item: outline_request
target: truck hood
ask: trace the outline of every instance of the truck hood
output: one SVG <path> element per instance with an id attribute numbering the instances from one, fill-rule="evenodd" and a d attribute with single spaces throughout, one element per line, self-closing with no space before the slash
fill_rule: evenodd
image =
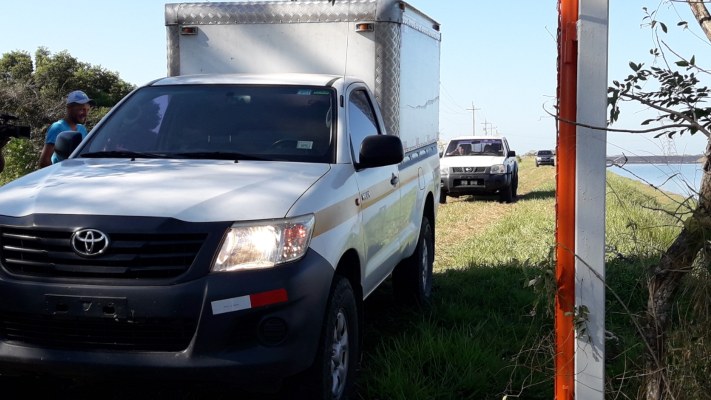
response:
<path id="1" fill-rule="evenodd" d="M 127 159 L 71 159 L 40 170 L 0 187 L 0 215 L 19 217 L 37 213 L 168 217 L 194 222 L 252 220 L 284 217 L 295 202 L 307 189 L 331 168 L 327 164 L 250 161 L 179 160 L 143 159 L 131 161 Z"/>
<path id="2" fill-rule="evenodd" d="M 492 156 L 479 155 L 475 156 L 456 156 L 444 157 L 440 159 L 440 168 L 463 167 L 486 167 L 497 164 L 503 164 L 505 160 L 505 157 L 499 156 Z"/>

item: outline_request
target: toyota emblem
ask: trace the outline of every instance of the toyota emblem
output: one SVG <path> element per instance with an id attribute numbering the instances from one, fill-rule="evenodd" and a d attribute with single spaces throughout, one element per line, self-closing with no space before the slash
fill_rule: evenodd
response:
<path id="1" fill-rule="evenodd" d="M 100 231 L 95 229 L 82 229 L 75 232 L 74 233 L 71 238 L 71 246 L 76 253 L 82 256 L 96 256 L 105 252 L 109 246 L 109 239 L 107 235 Z"/>

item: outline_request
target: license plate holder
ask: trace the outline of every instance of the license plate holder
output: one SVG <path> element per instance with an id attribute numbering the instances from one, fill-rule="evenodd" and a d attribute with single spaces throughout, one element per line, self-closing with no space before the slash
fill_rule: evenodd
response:
<path id="1" fill-rule="evenodd" d="M 61 318 L 68 318 L 85 317 L 96 318 L 125 319 L 128 314 L 127 299 L 119 297 L 95 297 L 45 294 L 45 310 L 50 316 Z"/>

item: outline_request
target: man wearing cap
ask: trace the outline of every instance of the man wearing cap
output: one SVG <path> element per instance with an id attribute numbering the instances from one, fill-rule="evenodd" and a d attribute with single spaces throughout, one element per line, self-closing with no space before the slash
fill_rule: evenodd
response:
<path id="1" fill-rule="evenodd" d="M 57 136 L 64 131 L 76 131 L 80 132 L 83 138 L 87 135 L 87 131 L 83 124 L 86 120 L 89 111 L 94 102 L 83 91 L 77 90 L 68 94 L 66 101 L 67 113 L 65 117 L 57 121 L 51 125 L 47 132 L 45 142 L 39 161 L 39 167 L 42 168 L 59 161 L 54 153 L 54 147 Z"/>

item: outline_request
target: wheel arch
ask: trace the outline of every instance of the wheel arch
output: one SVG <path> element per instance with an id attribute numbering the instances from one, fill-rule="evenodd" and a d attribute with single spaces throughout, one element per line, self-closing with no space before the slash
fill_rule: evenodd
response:
<path id="1" fill-rule="evenodd" d="M 433 239 L 436 234 L 435 224 L 436 218 L 436 212 L 434 194 L 430 191 L 425 199 L 424 209 L 423 212 L 423 216 L 428 218 L 432 228 L 433 234 Z"/>
<path id="2" fill-rule="evenodd" d="M 348 249 L 343 255 L 339 261 L 333 278 L 331 284 L 330 292 L 332 292 L 335 284 L 338 277 L 345 277 L 350 283 L 354 293 L 358 310 L 358 322 L 360 327 L 364 323 L 363 294 L 361 268 L 358 254 L 355 249 Z M 362 334 L 360 338 L 362 343 Z"/>

